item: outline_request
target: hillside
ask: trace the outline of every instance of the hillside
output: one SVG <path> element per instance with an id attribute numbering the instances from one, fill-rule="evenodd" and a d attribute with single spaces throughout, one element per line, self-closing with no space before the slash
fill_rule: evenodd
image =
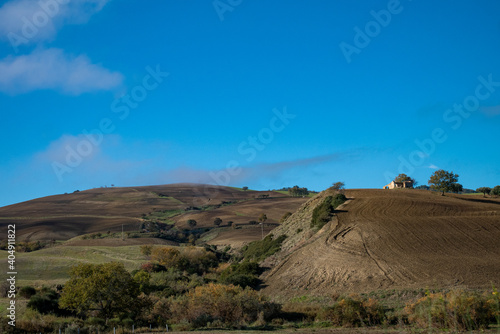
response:
<path id="1" fill-rule="evenodd" d="M 355 290 L 359 292 L 393 288 L 489 287 L 500 284 L 500 200 L 466 195 L 448 195 L 443 197 L 434 192 L 417 190 L 350 190 L 345 193 L 349 200 L 339 208 L 336 216 L 317 233 L 309 228 L 313 209 L 327 196 L 328 190 L 307 202 L 283 224 L 272 232 L 276 236 L 283 234 L 288 236 L 280 252 L 265 262 L 272 268 L 265 276 L 266 293 L 282 296 L 331 293 Z"/>
<path id="2" fill-rule="evenodd" d="M 224 223 L 230 220 L 237 224 L 247 224 L 251 220 L 256 220 L 261 213 L 266 213 L 268 219 L 266 223 L 276 224 L 285 212 L 294 211 L 308 199 L 302 198 L 292 198 L 278 192 L 266 191 L 244 191 L 238 188 L 192 184 L 173 184 L 171 185 L 119 188 L 100 188 L 41 198 L 0 208 L 0 222 L 5 223 L 16 223 L 18 241 L 29 240 L 67 240 L 79 235 L 98 232 L 120 232 L 123 224 L 125 231 L 137 231 L 145 220 L 150 220 L 176 226 L 181 230 L 188 227 L 186 223 L 187 219 L 195 219 L 198 223 L 197 228 L 212 227 L 214 218 L 219 216 Z M 247 239 L 244 229 L 233 231 L 225 231 L 233 237 L 235 233 Z M 260 228 L 257 234 L 252 231 L 250 240 L 260 239 Z M 222 232 L 220 238 L 224 239 Z"/>

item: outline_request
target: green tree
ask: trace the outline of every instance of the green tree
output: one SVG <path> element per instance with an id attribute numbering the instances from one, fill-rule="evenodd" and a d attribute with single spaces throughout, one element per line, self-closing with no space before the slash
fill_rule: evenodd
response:
<path id="1" fill-rule="evenodd" d="M 244 191 L 247 191 L 249 188 L 246 186 L 242 187 L 243 192 Z"/>
<path id="2" fill-rule="evenodd" d="M 260 223 L 264 223 L 267 219 L 267 215 L 264 213 L 262 213 L 259 217 L 258 219 Z"/>
<path id="3" fill-rule="evenodd" d="M 496 196 L 500 196 L 500 185 L 495 186 L 491 191 L 490 194 Z"/>
<path id="4" fill-rule="evenodd" d="M 394 182 L 399 182 L 410 181 L 412 182 L 414 187 L 417 185 L 417 181 L 409 176 L 403 173 L 400 173 L 394 180 Z"/>
<path id="5" fill-rule="evenodd" d="M 129 311 L 134 307 L 136 299 L 139 294 L 139 287 L 137 283 L 127 271 L 122 263 L 114 262 L 101 264 L 86 264 L 82 263 L 72 267 L 69 272 L 70 278 L 65 285 L 59 303 L 61 307 L 87 315 L 91 312 L 95 311 L 103 318 L 107 320 L 112 318 L 117 314 Z"/>
<path id="6" fill-rule="evenodd" d="M 221 225 L 222 221 L 222 219 L 218 217 L 217 216 L 214 220 L 214 225 L 218 227 L 219 226 Z"/>
<path id="7" fill-rule="evenodd" d="M 293 187 L 288 189 L 289 195 L 294 197 L 298 197 L 305 196 L 309 195 L 309 190 L 305 187 L 301 188 L 296 185 L 296 186 Z"/>
<path id="8" fill-rule="evenodd" d="M 187 222 L 187 223 L 190 227 L 192 230 L 195 226 L 196 228 L 197 223 L 196 220 L 192 219 L 189 219 Z"/>
<path id="9" fill-rule="evenodd" d="M 429 179 L 428 183 L 432 189 L 442 192 L 443 197 L 445 192 L 458 192 L 462 190 L 462 185 L 458 183 L 458 179 L 459 175 L 452 172 L 449 172 L 441 169 L 434 172 Z"/>
<path id="10" fill-rule="evenodd" d="M 345 183 L 343 182 L 336 182 L 332 185 L 331 189 L 335 190 L 339 192 L 341 192 L 345 190 Z"/>
<path id="11" fill-rule="evenodd" d="M 476 192 L 483 193 L 483 197 L 486 197 L 486 194 L 491 194 L 489 193 L 493 190 L 489 187 L 481 187 L 476 189 Z"/>

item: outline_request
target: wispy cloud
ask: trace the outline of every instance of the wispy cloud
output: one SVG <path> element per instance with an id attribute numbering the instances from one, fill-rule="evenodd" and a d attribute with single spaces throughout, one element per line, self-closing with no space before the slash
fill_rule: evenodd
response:
<path id="1" fill-rule="evenodd" d="M 497 106 L 481 107 L 480 110 L 482 112 L 488 116 L 495 116 L 500 115 L 500 105 Z"/>
<path id="2" fill-rule="evenodd" d="M 120 136 L 115 134 L 93 134 L 84 135 L 64 135 L 53 141 L 43 150 L 33 155 L 30 166 L 44 167 L 46 173 L 52 174 L 53 178 L 49 178 L 55 183 L 65 184 L 68 183 L 74 183 L 78 179 L 80 183 L 84 183 L 90 180 L 103 181 L 107 180 L 111 183 L 120 181 L 124 182 L 135 177 L 135 175 L 146 169 L 148 161 L 143 159 L 133 160 L 129 159 L 126 155 L 120 155 L 116 156 L 113 152 L 122 151 L 125 146 Z M 146 147 L 137 147 L 138 150 L 144 151 Z"/>
<path id="3" fill-rule="evenodd" d="M 72 135 L 62 135 L 61 137 L 53 141 L 48 145 L 46 149 L 40 152 L 36 153 L 34 159 L 37 163 L 41 163 L 48 164 L 54 161 L 56 161 L 64 163 L 68 156 L 69 152 L 78 150 L 77 147 L 83 142 L 87 142 L 88 140 L 84 135 L 80 135 L 76 136 Z M 91 145 L 85 145 L 91 148 L 89 150 L 86 146 L 85 151 L 89 153 L 84 155 L 87 160 L 91 160 L 100 155 L 101 151 L 100 145 L 94 145 L 90 142 Z M 108 139 L 113 135 L 108 135 L 107 138 Z"/>
<path id="4" fill-rule="evenodd" d="M 0 35 L 2 39 L 9 40 L 14 47 L 23 44 L 28 44 L 53 39 L 57 33 L 64 25 L 73 24 L 82 24 L 87 23 L 91 16 L 100 11 L 110 0 L 73 0 L 69 1 L 47 0 L 14 0 L 5 3 L 0 9 Z"/>
<path id="5" fill-rule="evenodd" d="M 439 167 L 433 164 L 429 164 L 431 165 L 427 166 L 427 168 L 432 169 L 439 169 Z"/>
<path id="6" fill-rule="evenodd" d="M 212 184 L 227 185 L 237 185 L 246 182 L 256 182 L 262 179 L 273 178 L 278 178 L 285 172 L 297 168 L 303 168 L 314 167 L 326 163 L 337 161 L 343 161 L 352 159 L 356 159 L 361 155 L 361 150 L 357 151 L 331 154 L 308 158 L 299 159 L 274 163 L 259 164 L 254 166 L 234 168 L 231 172 L 225 169 L 219 170 L 205 170 L 184 166 L 174 169 L 162 174 L 158 174 L 160 183 L 173 182 L 186 182 Z"/>
<path id="7" fill-rule="evenodd" d="M 66 55 L 61 49 L 48 49 L 46 50 L 37 50 L 31 54 L 15 57 L 10 56 L 0 60 L 0 91 L 13 95 L 38 90 L 50 89 L 59 91 L 68 94 L 78 95 L 82 93 L 105 90 L 112 90 L 119 87 L 123 81 L 123 76 L 118 72 L 113 72 L 96 64 L 92 64 L 89 58 L 85 55 L 75 56 L 77 57 Z"/>

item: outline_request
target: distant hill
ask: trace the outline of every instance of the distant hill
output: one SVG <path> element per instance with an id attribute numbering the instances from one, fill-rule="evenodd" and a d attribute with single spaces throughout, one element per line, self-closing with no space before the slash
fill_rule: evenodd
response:
<path id="1" fill-rule="evenodd" d="M 266 293 L 275 296 L 335 293 L 346 291 L 367 292 L 381 289 L 432 288 L 468 288 L 500 286 L 500 199 L 466 195 L 448 194 L 444 196 L 431 191 L 402 189 L 398 190 L 350 190 L 345 193 L 349 200 L 338 208 L 337 215 L 319 231 L 312 230 L 310 224 L 313 210 L 331 193 L 329 189 L 309 201 L 272 232 L 274 236 L 287 235 L 281 251 L 267 260 L 264 264 L 272 269 L 265 274 Z"/>
<path id="2" fill-rule="evenodd" d="M 100 188 L 60 195 L 45 197 L 0 208 L 0 222 L 5 223 L 16 223 L 18 241 L 31 240 L 67 240 L 79 235 L 90 233 L 120 232 L 123 224 L 125 231 L 139 231 L 144 221 L 156 221 L 177 226 L 181 230 L 188 227 L 187 219 L 197 220 L 197 228 L 212 227 L 214 218 L 219 216 L 223 221 L 222 226 L 229 221 L 239 224 L 247 224 L 252 220 L 257 220 L 261 213 L 265 213 L 269 219 L 265 223 L 276 224 L 284 213 L 289 211 L 293 212 L 308 198 L 293 198 L 279 192 L 243 190 L 239 188 L 194 184 L 172 184 L 169 185 L 117 188 Z M 261 230 L 251 232 L 240 230 L 243 239 L 253 240 L 260 239 Z M 228 231 L 234 238 L 234 231 Z M 266 226 L 266 232 L 271 229 Z M 249 233 L 252 237 L 248 238 Z"/>

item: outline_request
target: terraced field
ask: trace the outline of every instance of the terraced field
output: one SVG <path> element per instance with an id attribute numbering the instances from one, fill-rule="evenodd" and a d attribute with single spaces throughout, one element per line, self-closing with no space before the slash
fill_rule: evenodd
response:
<path id="1" fill-rule="evenodd" d="M 266 292 L 271 294 L 298 295 L 307 292 L 320 294 L 342 291 L 368 291 L 393 288 L 426 287 L 482 288 L 500 285 L 500 200 L 459 195 L 442 196 L 433 192 L 413 190 L 351 190 L 346 193 L 349 199 L 339 210 L 336 217 L 316 234 L 306 235 L 294 245 L 285 246 L 283 251 L 274 259 L 274 268 L 266 277 Z M 312 210 L 303 207 L 296 215 L 303 215 L 294 223 L 306 227 Z M 287 227 L 282 225 L 272 233 L 280 234 Z"/>

